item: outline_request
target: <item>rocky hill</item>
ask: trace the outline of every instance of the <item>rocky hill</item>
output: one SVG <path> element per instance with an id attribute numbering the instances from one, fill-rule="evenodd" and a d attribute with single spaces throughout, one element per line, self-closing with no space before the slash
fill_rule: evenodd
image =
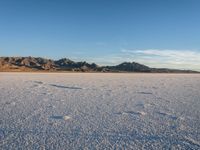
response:
<path id="1" fill-rule="evenodd" d="M 31 57 L 0 57 L 0 71 L 97 71 L 95 70 L 99 67 L 95 64 L 90 64 L 86 62 L 75 62 L 65 58 L 64 59 L 56 60 L 46 59 L 38 57 L 39 58 Z"/>
<path id="2" fill-rule="evenodd" d="M 88 72 L 156 72 L 163 73 L 161 72 L 168 73 L 196 73 L 195 71 L 185 70 L 167 69 L 163 69 L 151 68 L 147 66 L 134 62 L 125 62 L 115 66 L 98 66 L 97 64 L 93 63 L 92 64 L 85 62 L 75 62 L 69 59 L 64 58 L 59 60 L 54 60 L 37 57 L 0 57 L 0 71 L 67 71 Z"/>
<path id="3" fill-rule="evenodd" d="M 113 71 L 117 71 L 130 72 L 149 72 L 151 71 L 151 67 L 150 69 L 149 67 L 138 63 L 133 62 L 129 63 L 131 62 L 125 62 L 118 65 L 114 66 L 106 66 L 106 68 Z"/>

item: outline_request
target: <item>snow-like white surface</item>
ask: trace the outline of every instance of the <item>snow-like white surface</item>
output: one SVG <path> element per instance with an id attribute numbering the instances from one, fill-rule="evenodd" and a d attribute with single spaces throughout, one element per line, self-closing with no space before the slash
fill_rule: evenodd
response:
<path id="1" fill-rule="evenodd" d="M 92 73 L 0 73 L 0 149 L 65 149 L 159 149 L 200 149 L 200 75 L 190 74 L 114 74 Z"/>

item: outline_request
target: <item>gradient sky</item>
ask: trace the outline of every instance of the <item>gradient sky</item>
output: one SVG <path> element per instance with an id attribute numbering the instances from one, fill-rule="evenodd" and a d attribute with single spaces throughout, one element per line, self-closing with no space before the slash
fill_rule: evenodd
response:
<path id="1" fill-rule="evenodd" d="M 164 67 L 200 70 L 200 0 L 0 0 L 0 56 L 37 56 L 56 59 L 66 57 L 75 60 L 84 60 L 104 65 L 117 64 L 124 61 L 134 61 L 154 67 Z"/>

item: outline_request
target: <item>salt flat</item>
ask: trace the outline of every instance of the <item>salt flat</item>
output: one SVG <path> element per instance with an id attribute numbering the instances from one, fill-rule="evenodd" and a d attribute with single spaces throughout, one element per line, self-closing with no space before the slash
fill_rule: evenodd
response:
<path id="1" fill-rule="evenodd" d="M 110 73 L 106 74 L 100 73 L 0 73 L 0 149 L 53 149 L 132 149 L 200 149 L 200 75 L 196 74 L 114 74 Z"/>

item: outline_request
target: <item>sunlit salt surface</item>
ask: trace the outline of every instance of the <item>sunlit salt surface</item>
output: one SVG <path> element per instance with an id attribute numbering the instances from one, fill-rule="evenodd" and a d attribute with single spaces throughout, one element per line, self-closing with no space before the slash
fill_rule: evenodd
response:
<path id="1" fill-rule="evenodd" d="M 200 149 L 200 75 L 196 74 L 140 74 L 84 73 L 0 73 L 0 149 L 50 149 L 54 150 L 73 149 L 162 149 Z"/>

